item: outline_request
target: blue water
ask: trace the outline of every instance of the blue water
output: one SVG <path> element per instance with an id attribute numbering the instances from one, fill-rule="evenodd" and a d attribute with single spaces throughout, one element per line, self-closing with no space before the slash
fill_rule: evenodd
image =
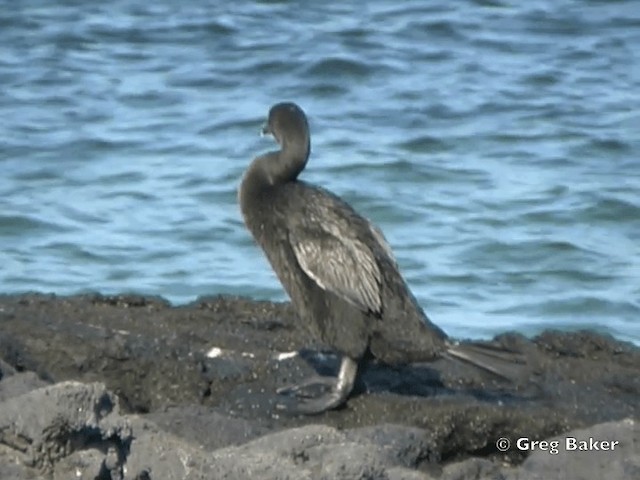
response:
<path id="1" fill-rule="evenodd" d="M 69 294 L 86 291 L 157 293 L 180 305 L 203 295 L 229 293 L 274 300 L 285 299 L 280 285 L 242 224 L 235 196 L 240 176 L 253 156 L 275 146 L 257 134 L 271 103 L 294 99 L 308 112 L 312 130 L 312 158 L 303 178 L 332 189 L 381 226 L 391 243 L 410 286 L 433 320 L 454 336 L 486 337 L 507 329 L 533 334 L 547 327 L 567 329 L 590 328 L 640 343 L 640 9 L 636 1 L 463 1 L 455 2 L 265 1 L 261 2 L 167 1 L 59 2 L 24 0 L 0 10 L 0 292 L 40 291 Z"/>

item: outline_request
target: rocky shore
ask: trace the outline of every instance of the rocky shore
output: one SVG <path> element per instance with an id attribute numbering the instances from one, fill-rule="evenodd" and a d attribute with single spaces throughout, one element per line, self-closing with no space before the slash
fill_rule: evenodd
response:
<path id="1" fill-rule="evenodd" d="M 395 368 L 372 364 L 345 408 L 313 417 L 287 416 L 274 409 L 276 388 L 295 382 L 314 372 L 333 372 L 339 362 L 320 345 L 309 344 L 288 304 L 277 304 L 232 297 L 213 297 L 175 308 L 162 299 L 127 295 L 117 296 L 87 295 L 67 297 L 34 294 L 0 297 L 0 479 L 172 480 L 177 479 L 445 479 L 640 479 L 640 347 L 591 332 L 545 332 L 531 340 L 509 332 L 493 340 L 525 351 L 532 369 L 520 384 L 507 384 L 465 365 L 449 361 Z"/>

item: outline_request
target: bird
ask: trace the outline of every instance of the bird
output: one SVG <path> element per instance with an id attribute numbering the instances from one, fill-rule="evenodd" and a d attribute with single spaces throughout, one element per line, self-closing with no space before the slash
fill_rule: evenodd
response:
<path id="1" fill-rule="evenodd" d="M 314 377 L 297 385 L 279 390 L 279 394 L 294 398 L 293 402 L 278 403 L 282 408 L 300 414 L 317 414 L 345 405 L 364 362 L 375 360 L 392 365 L 432 361 L 443 357 L 458 359 L 508 379 L 510 363 L 522 361 L 516 354 L 493 346 L 461 344 L 449 338 L 424 312 L 401 274 L 392 250 L 382 231 L 339 196 L 324 188 L 298 179 L 308 162 L 311 150 L 310 130 L 306 114 L 295 102 L 280 102 L 271 107 L 261 133 L 273 136 L 280 148 L 257 156 L 244 172 L 238 191 L 238 200 L 245 225 L 266 256 L 289 298 L 302 326 L 311 337 L 322 342 L 342 357 L 337 376 Z"/>

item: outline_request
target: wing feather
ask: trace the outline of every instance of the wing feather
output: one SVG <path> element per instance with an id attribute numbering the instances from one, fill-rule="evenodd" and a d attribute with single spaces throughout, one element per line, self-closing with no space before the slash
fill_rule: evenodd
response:
<path id="1" fill-rule="evenodd" d="M 381 272 L 375 257 L 370 248 L 363 242 L 357 238 L 339 237 L 335 235 L 335 229 L 318 225 L 313 227 L 300 227 L 291 231 L 289 235 L 291 244 L 299 264 L 304 272 L 324 290 L 329 291 L 342 298 L 364 311 L 368 311 L 378 314 L 382 312 L 381 291 Z"/>

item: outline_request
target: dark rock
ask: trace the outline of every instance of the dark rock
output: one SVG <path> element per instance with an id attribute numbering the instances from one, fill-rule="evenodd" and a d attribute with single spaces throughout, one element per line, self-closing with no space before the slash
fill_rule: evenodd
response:
<path id="1" fill-rule="evenodd" d="M 343 409 L 312 417 L 286 417 L 274 410 L 276 388 L 298 381 L 313 372 L 334 373 L 339 361 L 319 345 L 310 344 L 289 306 L 225 296 L 202 299 L 188 306 L 172 307 L 163 299 L 126 295 L 110 297 L 95 294 L 61 298 L 36 294 L 0 297 L 0 478 L 84 478 L 99 479 L 292 478 L 445 479 L 488 478 L 523 479 L 564 477 L 569 466 L 585 478 L 634 478 L 638 471 L 637 429 L 628 419 L 638 420 L 640 409 L 640 348 L 592 332 L 546 332 L 531 341 L 517 334 L 500 335 L 494 341 L 526 352 L 531 368 L 528 378 L 509 385 L 460 363 L 445 361 L 394 368 L 373 363 L 364 371 L 355 395 Z M 548 439 L 587 426 L 594 436 L 619 435 L 628 447 L 590 458 L 590 465 L 580 455 L 496 449 L 498 437 Z"/>
<path id="2" fill-rule="evenodd" d="M 505 479 L 502 473 L 503 467 L 496 463 L 483 458 L 472 458 L 445 466 L 440 480 L 460 480 Z"/>
<path id="3" fill-rule="evenodd" d="M 529 456 L 518 470 L 507 475 L 507 479 L 571 478 L 575 480 L 589 480 L 595 478 L 616 478 L 625 479 L 640 478 L 640 426 L 637 421 L 628 419 L 620 422 L 613 422 L 596 425 L 589 428 L 571 431 L 550 439 L 549 442 L 557 442 L 557 453 L 551 455 L 550 450 L 537 449 Z M 609 443 L 606 450 L 601 449 L 603 440 Z M 611 442 L 617 442 L 611 449 Z M 584 447 L 589 450 L 579 450 Z"/>
<path id="4" fill-rule="evenodd" d="M 217 469 L 215 479 L 227 475 L 231 478 L 254 478 L 258 472 L 260 478 L 273 480 L 287 478 L 314 479 L 357 479 L 386 480 L 390 478 L 388 470 L 393 469 L 393 478 L 425 478 L 425 476 L 410 475 L 411 471 L 400 465 L 394 454 L 393 450 L 378 442 L 373 442 L 362 432 L 343 432 L 331 427 L 320 425 L 310 425 L 267 435 L 241 446 L 228 448 L 216 451 L 213 458 Z"/>
<path id="5" fill-rule="evenodd" d="M 17 372 L 15 368 L 0 359 L 0 402 L 12 397 L 18 396 L 40 387 L 47 385 L 47 383 L 41 379 L 33 372 L 28 371 L 21 373 Z"/>
<path id="6" fill-rule="evenodd" d="M 145 415 L 146 419 L 154 423 L 161 430 L 173 434 L 207 450 L 215 450 L 219 448 L 241 444 L 268 433 L 271 429 L 263 422 L 230 417 L 212 408 L 199 405 L 186 405 L 179 407 L 171 407 L 165 410 L 150 413 Z"/>
<path id="7" fill-rule="evenodd" d="M 29 480 L 45 480 L 45 477 L 35 470 L 28 467 L 15 461 L 15 452 L 10 448 L 0 444 L 0 478 L 4 479 Z"/>
<path id="8" fill-rule="evenodd" d="M 536 444 L 531 454 L 519 467 L 508 467 L 485 459 L 475 458 L 445 466 L 440 480 L 466 480 L 470 479 L 487 480 L 499 479 L 510 480 L 542 480 L 560 478 L 569 478 L 573 480 L 614 479 L 631 479 L 640 478 L 640 426 L 637 421 L 629 419 L 621 421 L 599 424 L 586 429 L 575 430 L 547 439 L 542 448 Z M 618 442 L 611 450 L 611 442 L 606 450 L 567 450 L 567 439 L 576 439 L 576 445 L 588 448 L 590 439 L 599 441 Z M 517 448 L 517 438 L 513 436 L 511 448 Z M 522 445 L 531 445 L 529 442 Z"/>
<path id="9" fill-rule="evenodd" d="M 103 448 L 106 455 L 108 446 L 121 450 L 126 449 L 131 439 L 127 424 L 117 414 L 117 399 L 105 389 L 104 385 L 98 383 L 86 384 L 69 381 L 31 391 L 25 394 L 8 399 L 0 404 L 0 443 L 11 448 L 14 453 L 14 460 L 26 466 L 35 468 L 44 472 L 51 472 L 56 464 L 76 451 L 88 448 Z M 94 476 L 99 472 L 94 469 Z"/>

